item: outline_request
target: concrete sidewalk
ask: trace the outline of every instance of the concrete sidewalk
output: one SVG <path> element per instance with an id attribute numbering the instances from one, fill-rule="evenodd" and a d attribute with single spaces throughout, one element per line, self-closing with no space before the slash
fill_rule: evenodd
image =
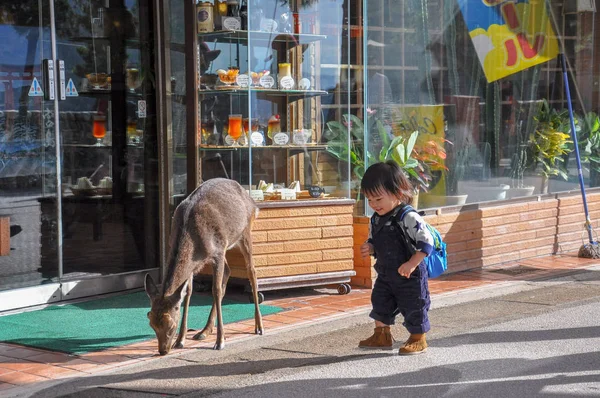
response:
<path id="1" fill-rule="evenodd" d="M 180 356 L 194 351 L 198 348 L 211 348 L 214 343 L 214 336 L 207 341 L 199 342 L 187 339 L 184 350 L 175 350 L 165 357 L 157 356 L 156 341 L 152 340 L 78 356 L 29 348 L 11 344 L 0 344 L 0 395 L 5 396 L 25 395 L 68 379 L 81 378 L 106 373 L 125 371 L 127 366 L 140 365 L 148 361 L 167 361 L 169 357 Z M 575 254 L 531 259 L 512 264 L 451 274 L 429 281 L 433 304 L 437 307 L 451 305 L 463 302 L 535 288 L 537 282 L 571 274 L 586 269 L 592 269 L 600 264 L 598 260 L 578 259 Z M 369 322 L 366 314 L 370 309 L 370 289 L 355 289 L 348 295 L 340 296 L 332 289 L 297 289 L 268 292 L 265 303 L 285 308 L 283 312 L 263 317 L 267 333 L 271 335 L 308 325 L 329 323 L 333 321 L 363 315 L 363 322 Z M 253 334 L 254 320 L 225 325 L 226 345 L 261 338 Z M 191 320 L 193 326 L 203 325 L 206 320 Z M 190 331 L 188 339 L 195 333 Z"/>

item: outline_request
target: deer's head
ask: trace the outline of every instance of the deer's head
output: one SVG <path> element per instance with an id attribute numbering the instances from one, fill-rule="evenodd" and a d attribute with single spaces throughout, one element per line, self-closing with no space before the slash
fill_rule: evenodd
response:
<path id="1" fill-rule="evenodd" d="M 177 332 L 180 316 L 180 310 L 181 304 L 187 290 L 187 282 L 182 285 L 170 296 L 164 296 L 160 293 L 151 276 L 147 274 L 145 280 L 145 290 L 151 301 L 151 309 L 148 313 L 149 323 L 152 328 L 155 332 L 158 342 L 158 348 L 160 355 L 165 355 L 170 352 L 172 347 L 174 338 Z"/>

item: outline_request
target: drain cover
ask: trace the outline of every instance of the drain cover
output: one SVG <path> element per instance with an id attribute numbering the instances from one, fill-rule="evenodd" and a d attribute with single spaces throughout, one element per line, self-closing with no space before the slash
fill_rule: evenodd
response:
<path id="1" fill-rule="evenodd" d="M 519 275 L 531 272 L 539 271 L 539 269 L 538 268 L 519 265 L 518 266 L 514 266 L 498 269 L 490 272 L 503 274 L 512 276 Z"/>

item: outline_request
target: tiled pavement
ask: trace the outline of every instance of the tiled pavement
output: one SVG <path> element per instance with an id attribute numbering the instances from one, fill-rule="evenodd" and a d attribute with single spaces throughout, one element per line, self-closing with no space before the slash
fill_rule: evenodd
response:
<path id="1" fill-rule="evenodd" d="M 157 351 L 156 340 L 152 340 L 81 355 L 71 355 L 9 344 L 0 343 L 0 395 L 10 389 L 19 386 L 47 381 L 52 379 L 82 377 L 114 368 L 126 366 L 156 357 Z M 430 281 L 430 289 L 433 296 L 490 285 L 509 285 L 519 281 L 535 281 L 563 276 L 600 263 L 598 260 L 579 259 L 572 254 L 545 257 L 525 260 L 512 264 L 451 274 Z M 271 332 L 313 322 L 365 311 L 370 307 L 370 289 L 354 289 L 347 295 L 340 295 L 313 289 L 305 289 L 299 293 L 294 291 L 268 292 L 264 303 L 285 308 L 283 312 L 263 317 L 266 331 Z M 254 337 L 254 320 L 248 320 L 225 325 L 226 337 L 228 341 Z M 201 342 L 187 339 L 185 350 L 214 345 L 214 334 L 209 340 Z M 189 338 L 195 332 L 189 332 Z M 174 353 L 182 353 L 180 349 Z"/>

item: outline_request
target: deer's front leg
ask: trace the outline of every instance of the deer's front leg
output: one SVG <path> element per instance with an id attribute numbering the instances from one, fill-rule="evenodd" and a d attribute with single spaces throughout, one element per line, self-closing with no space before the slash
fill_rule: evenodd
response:
<path id="1" fill-rule="evenodd" d="M 216 350 L 220 350 L 224 348 L 224 333 L 223 326 L 222 307 L 221 305 L 225 290 L 223 287 L 224 276 L 225 272 L 225 252 L 223 251 L 222 255 L 214 260 L 213 277 L 213 304 L 216 310 L 217 324 L 217 336 L 214 348 Z"/>
<path id="2" fill-rule="evenodd" d="M 183 302 L 183 309 L 182 320 L 178 337 L 173 347 L 176 348 L 183 348 L 184 344 L 183 344 L 187 330 L 187 322 L 189 305 L 192 293 L 193 274 L 189 279 L 187 283 L 187 290 L 186 295 Z"/>
<path id="3" fill-rule="evenodd" d="M 214 328 L 216 315 L 216 301 L 213 299 L 211 310 L 206 324 L 204 328 L 199 332 L 193 336 L 193 339 L 198 340 L 204 340 L 212 334 Z M 231 273 L 230 267 L 229 267 L 226 258 L 224 261 L 224 272 L 222 285 L 223 291 L 223 296 L 225 295 L 226 287 L 229 278 Z"/>
<path id="4" fill-rule="evenodd" d="M 241 252 L 246 262 L 248 276 L 252 290 L 252 293 L 255 306 L 255 334 L 264 335 L 264 329 L 261 312 L 260 311 L 258 293 L 258 284 L 252 256 L 252 244 L 251 225 L 245 229 L 239 245 Z"/>

